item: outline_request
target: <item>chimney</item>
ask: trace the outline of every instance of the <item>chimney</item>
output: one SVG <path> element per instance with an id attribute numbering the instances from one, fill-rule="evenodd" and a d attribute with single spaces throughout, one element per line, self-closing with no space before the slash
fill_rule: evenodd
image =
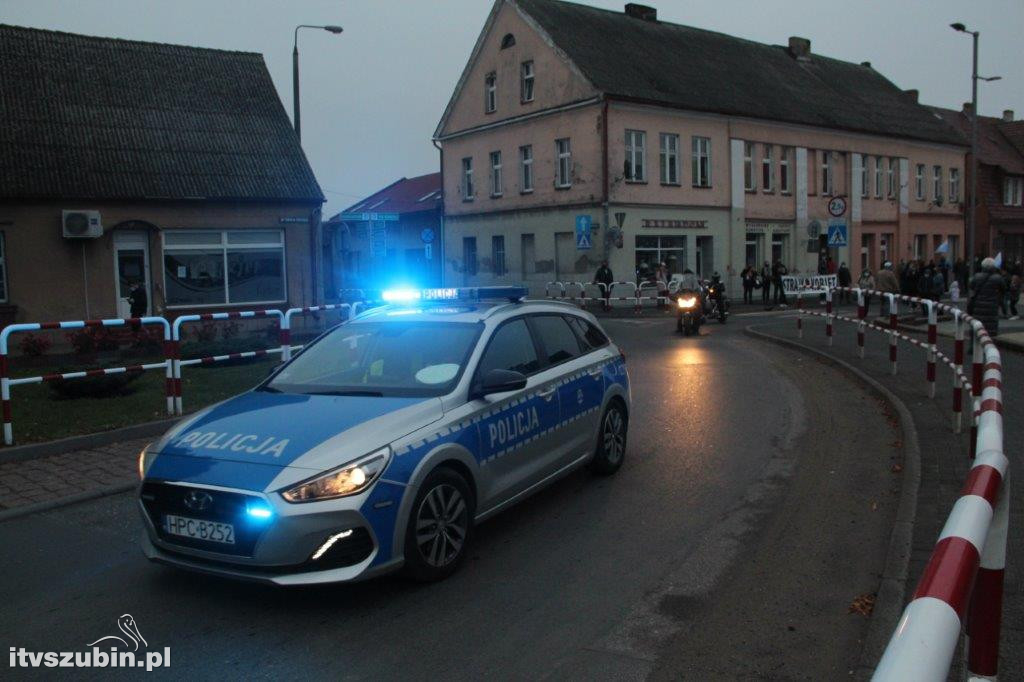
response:
<path id="1" fill-rule="evenodd" d="M 1008 123 L 1014 121 L 1014 110 L 1003 110 L 1002 120 Z"/>
<path id="2" fill-rule="evenodd" d="M 646 21 L 657 22 L 657 9 L 652 7 L 635 3 L 627 3 L 625 6 L 625 15 Z"/>
<path id="3" fill-rule="evenodd" d="M 792 56 L 798 60 L 806 61 L 810 59 L 811 43 L 809 39 L 793 36 L 791 36 L 788 41 L 789 51 Z"/>
<path id="4" fill-rule="evenodd" d="M 968 116 L 972 115 L 973 110 L 973 106 L 971 102 L 965 102 L 962 106 L 962 113 Z"/>
<path id="5" fill-rule="evenodd" d="M 919 89 L 908 89 L 903 92 L 904 96 L 911 101 L 917 103 L 919 95 Z"/>
<path id="6" fill-rule="evenodd" d="M 869 61 L 862 61 L 860 65 L 867 68 L 871 68 L 871 62 Z"/>

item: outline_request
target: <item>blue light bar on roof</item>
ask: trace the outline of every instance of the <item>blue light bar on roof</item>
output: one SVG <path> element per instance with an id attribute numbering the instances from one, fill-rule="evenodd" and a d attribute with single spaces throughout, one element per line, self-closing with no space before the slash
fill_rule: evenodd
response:
<path id="1" fill-rule="evenodd" d="M 431 288 L 419 290 L 409 289 L 395 289 L 382 292 L 383 301 L 407 303 L 418 301 L 466 301 L 503 300 L 518 301 L 528 296 L 528 290 L 524 287 L 470 287 L 466 288 Z"/>

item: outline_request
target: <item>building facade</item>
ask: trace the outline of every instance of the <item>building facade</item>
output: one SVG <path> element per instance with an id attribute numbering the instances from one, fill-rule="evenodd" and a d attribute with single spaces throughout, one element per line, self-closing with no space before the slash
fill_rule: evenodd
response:
<path id="1" fill-rule="evenodd" d="M 866 64 L 850 64 L 811 53 L 809 41 L 793 37 L 787 47 L 765 45 L 659 21 L 654 9 L 630 4 L 622 14 L 554 0 L 497 0 L 435 134 L 442 147 L 446 237 L 444 283 L 526 282 L 536 294 L 550 281 L 589 281 L 601 260 L 608 259 L 617 280 L 634 280 L 638 271 L 664 261 L 671 274 L 688 268 L 706 276 L 717 270 L 735 286 L 745 265 L 780 260 L 794 272 L 817 272 L 824 254 L 852 266 L 876 268 L 886 259 L 931 258 L 937 246 L 949 240 L 952 254 L 962 249 L 964 140 L 962 136 Z M 576 223 L 590 223 L 590 239 L 577 237 Z"/>
<path id="2" fill-rule="evenodd" d="M 442 226 L 441 173 L 434 173 L 412 178 L 403 178 L 331 217 L 325 224 L 326 249 L 325 268 L 328 278 L 325 284 L 325 295 L 332 300 L 343 298 L 346 290 L 360 289 L 365 292 L 394 286 L 423 287 L 439 286 L 441 281 L 442 243 L 443 233 Z"/>
<path id="3" fill-rule="evenodd" d="M 0 25 L 0 110 L 8 132 L 0 141 L 0 268 L 4 322 L 129 316 L 129 291 L 138 284 L 147 292 L 147 314 L 163 315 L 314 304 L 318 296 L 315 244 L 323 198 L 260 55 L 92 37 Z"/>
<path id="4" fill-rule="evenodd" d="M 978 116 L 978 209 L 976 221 L 975 257 L 993 256 L 1002 251 L 1005 263 L 1024 262 L 1024 121 L 1014 121 L 1014 111 L 1006 110 L 1001 118 Z M 961 111 L 934 108 L 935 112 L 969 138 L 971 131 L 971 105 L 967 102 Z M 971 160 L 968 154 L 966 189 L 969 202 Z"/>

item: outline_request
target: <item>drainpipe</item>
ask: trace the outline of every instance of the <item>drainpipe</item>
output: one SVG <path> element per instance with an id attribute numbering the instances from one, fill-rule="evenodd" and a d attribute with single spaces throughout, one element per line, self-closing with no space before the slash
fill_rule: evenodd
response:
<path id="1" fill-rule="evenodd" d="M 609 125 L 608 118 L 609 106 L 607 97 L 603 97 L 602 111 L 602 158 L 603 192 L 602 199 L 604 235 L 603 244 L 603 259 L 608 261 L 610 246 L 608 239 L 610 232 L 610 215 L 609 202 L 610 192 L 608 146 L 608 135 Z"/>
<path id="2" fill-rule="evenodd" d="M 439 218 L 439 233 L 438 237 L 439 245 L 437 257 L 438 257 L 440 266 L 439 270 L 440 274 L 439 286 L 444 288 L 445 282 L 445 235 L 444 212 L 445 203 L 444 166 L 444 152 L 437 139 L 432 139 L 432 144 L 438 149 L 440 158 L 439 162 L 441 173 L 441 208 Z"/>

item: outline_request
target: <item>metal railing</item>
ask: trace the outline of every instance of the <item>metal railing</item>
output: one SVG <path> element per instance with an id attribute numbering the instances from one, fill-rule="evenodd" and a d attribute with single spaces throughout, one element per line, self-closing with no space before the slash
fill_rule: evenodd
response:
<path id="1" fill-rule="evenodd" d="M 908 680 L 946 680 L 962 630 L 967 632 L 967 672 L 970 679 L 994 679 L 997 674 L 1009 506 L 1009 463 L 1003 448 L 1002 397 L 1002 367 L 1000 353 L 981 322 L 957 308 L 926 299 L 848 287 L 838 287 L 827 291 L 825 312 L 804 310 L 802 294 L 798 294 L 797 336 L 803 337 L 803 316 L 825 317 L 825 333 L 832 346 L 835 321 L 850 322 L 857 326 L 858 355 L 865 358 L 865 335 L 868 330 L 887 335 L 891 373 L 898 374 L 898 343 L 903 340 L 926 351 L 925 375 L 930 397 L 935 397 L 936 362 L 949 366 L 953 374 L 953 431 L 961 432 L 964 389 L 972 395 L 971 426 L 969 456 L 974 460 L 969 475 L 936 543 L 916 589 L 901 618 L 874 673 L 874 679 L 886 682 Z M 928 317 L 927 341 L 912 338 L 898 330 L 898 307 L 901 302 L 926 308 Z M 938 350 L 938 313 L 950 314 L 954 322 L 954 358 Z M 867 322 L 865 296 L 877 296 L 888 303 L 888 326 Z M 858 318 L 836 314 L 832 304 L 835 291 L 854 293 L 858 302 Z M 964 366 L 965 330 L 970 330 L 973 342 L 970 381 Z"/>

